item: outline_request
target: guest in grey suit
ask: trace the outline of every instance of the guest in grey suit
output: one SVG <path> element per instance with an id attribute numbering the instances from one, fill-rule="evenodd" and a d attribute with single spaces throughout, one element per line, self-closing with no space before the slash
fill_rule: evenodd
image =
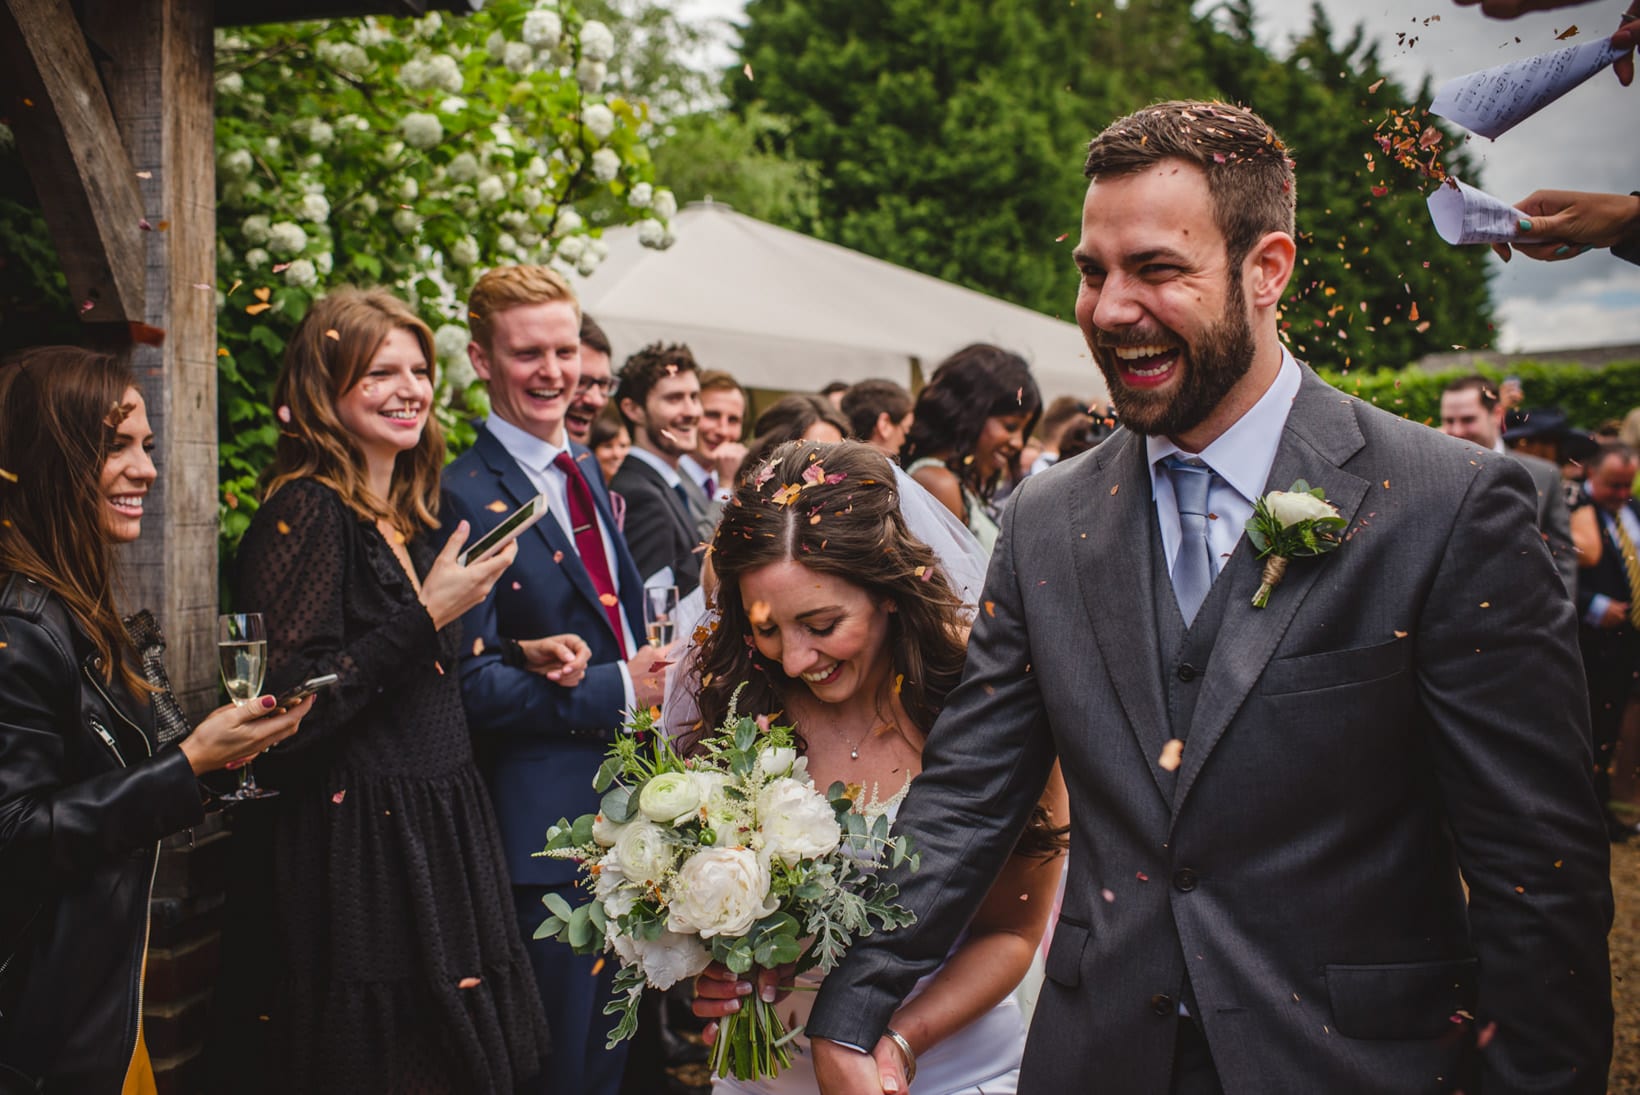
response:
<path id="1" fill-rule="evenodd" d="M 1607 846 L 1591 781 L 1587 713 L 1571 609 L 1535 524 L 1530 479 L 1518 464 L 1374 409 L 1325 384 L 1281 346 L 1276 315 L 1296 262 L 1293 169 L 1280 139 L 1251 111 L 1218 103 L 1173 101 L 1116 121 L 1089 148 L 1076 313 L 1125 427 L 1095 449 L 1023 482 L 997 543 L 961 683 L 932 732 L 900 822 L 922 852 L 922 871 L 894 875 L 916 925 L 861 940 L 826 981 L 807 1028 L 825 1093 L 905 1091 L 897 1043 L 882 1039 L 884 1020 L 909 987 L 948 953 L 1022 828 L 1057 757 L 1069 787 L 1072 827 L 1067 884 L 1021 1075 L 1020 1092 L 1400 1093 L 1420 1090 L 1604 1092 L 1613 1030 L 1606 939 L 1612 913 Z M 1337 551 L 1294 560 L 1264 609 L 1251 606 L 1264 567 L 1240 532 L 1257 496 L 1301 480 L 1322 488 L 1349 527 Z"/>
<path id="2" fill-rule="evenodd" d="M 629 356 L 620 373 L 614 400 L 632 436 L 632 448 L 608 485 L 627 502 L 624 534 L 635 563 L 646 585 L 675 585 L 684 597 L 699 584 L 702 546 L 699 504 L 705 502 L 698 487 L 679 472 L 679 458 L 695 448 L 701 410 L 699 368 L 687 345 L 656 342 Z"/>
<path id="3" fill-rule="evenodd" d="M 1568 597 L 1576 598 L 1578 559 L 1571 540 L 1569 510 L 1565 498 L 1560 470 L 1553 462 L 1526 453 L 1510 451 L 1503 446 L 1502 435 L 1505 412 L 1496 383 L 1481 375 L 1471 375 L 1450 381 L 1443 390 L 1440 406 L 1440 427 L 1442 432 L 1485 449 L 1507 454 L 1524 466 L 1532 479 L 1536 501 L 1536 524 L 1550 551 Z"/>

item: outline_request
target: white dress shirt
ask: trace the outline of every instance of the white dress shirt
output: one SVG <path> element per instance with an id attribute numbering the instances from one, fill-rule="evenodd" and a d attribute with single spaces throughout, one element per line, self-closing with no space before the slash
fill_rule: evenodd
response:
<path id="1" fill-rule="evenodd" d="M 1600 629 L 1606 612 L 1615 599 L 1596 593 L 1591 596 L 1590 604 L 1584 615 L 1584 622 L 1593 628 Z M 1619 511 L 1616 519 L 1620 522 L 1634 544 L 1640 545 L 1640 521 L 1626 504 Z M 1611 546 L 1615 541 L 1615 534 L 1611 532 L 1612 515 L 1597 506 L 1595 512 L 1603 534 L 1607 539 L 1607 545 Z M 1586 485 L 1583 489 L 1586 497 L 1589 493 Z"/>
<path id="2" fill-rule="evenodd" d="M 537 491 L 546 495 L 551 516 L 557 522 L 572 545 L 576 544 L 574 529 L 569 510 L 567 480 L 564 472 L 553 464 L 557 456 L 567 448 L 543 440 L 495 415 L 490 415 L 484 424 L 502 447 L 518 464 Z M 613 538 L 614 532 L 599 513 L 598 524 L 606 559 L 616 595 L 620 595 L 620 575 Z M 624 609 L 619 613 L 625 650 L 636 652 L 639 648 Z M 623 662 L 620 666 L 628 711 L 635 706 L 635 695 L 629 671 Z M 588 474 L 583 467 L 583 478 Z"/>
<path id="3" fill-rule="evenodd" d="M 726 502 L 730 499 L 731 493 L 726 484 L 718 479 L 714 470 L 706 468 L 690 455 L 686 454 L 679 459 L 679 471 L 689 476 L 712 501 Z M 713 490 L 707 492 L 706 485 L 708 479 L 713 479 Z"/>
<path id="4" fill-rule="evenodd" d="M 1208 540 L 1218 571 L 1222 571 L 1253 513 L 1255 500 L 1264 493 L 1290 409 L 1303 377 L 1295 358 L 1282 346 L 1282 362 L 1276 378 L 1255 405 L 1200 453 L 1186 453 L 1165 436 L 1146 437 L 1153 493 L 1167 565 L 1171 573 L 1181 538 L 1180 523 L 1171 478 L 1157 469 L 1157 463 L 1174 454 L 1199 459 L 1217 473 L 1208 495 Z"/>

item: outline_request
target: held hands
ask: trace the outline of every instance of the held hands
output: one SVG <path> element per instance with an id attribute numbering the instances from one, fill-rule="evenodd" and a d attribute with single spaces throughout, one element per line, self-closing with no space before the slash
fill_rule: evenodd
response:
<path id="1" fill-rule="evenodd" d="M 310 710 L 316 698 L 311 696 L 287 709 L 278 709 L 275 696 L 265 695 L 252 700 L 241 707 L 230 704 L 217 709 L 204 719 L 180 745 L 196 776 L 227 767 L 237 767 L 295 732 L 303 718 Z"/>
<path id="2" fill-rule="evenodd" d="M 468 539 L 471 527 L 464 519 L 456 526 L 423 582 L 419 598 L 437 629 L 441 629 L 483 601 L 501 575 L 513 563 L 517 550 L 516 539 L 486 556 L 463 566 L 456 559 Z"/>
<path id="3" fill-rule="evenodd" d="M 589 645 L 578 635 L 566 634 L 519 641 L 518 645 L 525 658 L 524 668 L 565 687 L 573 687 L 583 680 L 591 655 Z"/>
<path id="4" fill-rule="evenodd" d="M 665 670 L 670 661 L 671 646 L 656 648 L 645 645 L 627 663 L 633 686 L 635 703 L 639 709 L 659 706 L 664 698 L 665 680 Z"/>
<path id="5" fill-rule="evenodd" d="M 886 1036 L 880 1040 L 870 1055 L 826 1039 L 812 1039 L 811 1050 L 818 1084 L 823 1095 L 902 1095 L 910 1089 L 906 1076 L 906 1061 L 898 1046 Z"/>
<path id="6" fill-rule="evenodd" d="M 1529 219 L 1521 224 L 1522 234 L 1542 237 L 1542 242 L 1512 245 L 1527 257 L 1545 261 L 1554 261 L 1577 256 L 1592 248 L 1614 246 L 1640 233 L 1640 197 L 1628 194 L 1623 195 L 1555 190 L 1538 190 L 1516 205 Z M 1511 244 L 1494 244 L 1494 250 L 1507 262 L 1510 256 Z"/>

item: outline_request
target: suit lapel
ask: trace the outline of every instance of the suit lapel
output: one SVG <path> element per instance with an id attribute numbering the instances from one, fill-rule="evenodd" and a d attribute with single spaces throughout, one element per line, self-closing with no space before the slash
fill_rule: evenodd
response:
<path id="1" fill-rule="evenodd" d="M 1148 542 L 1153 510 L 1151 484 L 1143 437 L 1124 431 L 1095 449 L 1091 459 L 1092 478 L 1073 494 L 1072 530 L 1078 537 L 1073 547 L 1085 607 L 1102 658 L 1149 771 L 1164 799 L 1170 795 L 1156 762 L 1170 733 L 1157 661 L 1158 640 L 1154 609 L 1154 583 Z"/>
<path id="2" fill-rule="evenodd" d="M 1242 539 L 1217 581 L 1230 583 L 1229 596 L 1185 746 L 1174 802 L 1175 819 L 1207 758 L 1249 694 L 1315 583 L 1340 566 L 1349 542 L 1327 555 L 1294 560 L 1263 610 L 1250 604 L 1260 584 L 1264 562 L 1257 559 L 1250 543 Z M 1370 484 L 1340 467 L 1365 444 L 1351 399 L 1322 382 L 1306 368 L 1264 490 L 1287 490 L 1299 478 L 1325 489 L 1327 498 L 1352 525 Z"/>

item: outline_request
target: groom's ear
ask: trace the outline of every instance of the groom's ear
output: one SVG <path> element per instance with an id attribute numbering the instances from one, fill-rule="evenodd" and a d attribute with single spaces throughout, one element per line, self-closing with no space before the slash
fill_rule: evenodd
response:
<path id="1" fill-rule="evenodd" d="M 1290 235 L 1280 230 L 1266 234 L 1253 245 L 1243 262 L 1244 285 L 1249 302 L 1254 308 L 1269 309 L 1278 306 L 1290 279 L 1296 262 L 1296 244 Z"/>

